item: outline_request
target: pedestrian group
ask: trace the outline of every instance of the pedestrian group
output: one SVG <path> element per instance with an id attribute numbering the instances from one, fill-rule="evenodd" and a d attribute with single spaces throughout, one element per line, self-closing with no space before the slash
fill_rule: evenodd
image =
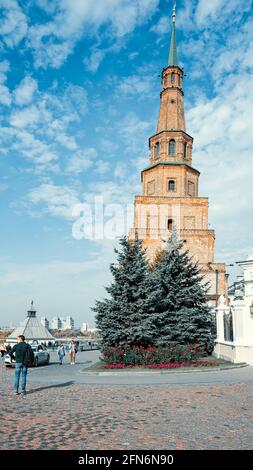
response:
<path id="1" fill-rule="evenodd" d="M 32 348 L 29 344 L 25 342 L 25 338 L 24 335 L 19 335 L 17 338 L 17 343 L 12 347 L 9 345 L 6 346 L 0 343 L 0 353 L 2 359 L 8 353 L 12 361 L 16 360 L 15 361 L 14 391 L 14 395 L 20 395 L 19 389 L 20 383 L 20 379 L 22 376 L 21 387 L 21 395 L 26 396 L 27 376 L 28 368 L 34 366 L 34 353 Z M 76 356 L 78 351 L 78 347 L 76 342 L 72 340 L 69 347 L 69 357 L 71 365 L 75 365 L 76 361 Z M 59 360 L 59 364 L 62 365 L 66 354 L 65 346 L 62 342 L 58 347 L 57 353 Z"/>

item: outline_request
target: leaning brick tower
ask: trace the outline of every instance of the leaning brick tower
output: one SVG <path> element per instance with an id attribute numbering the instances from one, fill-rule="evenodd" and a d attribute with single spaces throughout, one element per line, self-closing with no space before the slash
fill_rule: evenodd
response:
<path id="1" fill-rule="evenodd" d="M 148 256 L 151 261 L 155 258 L 156 253 L 161 249 L 173 230 L 173 226 L 177 227 L 180 239 L 184 241 L 185 246 L 199 264 L 202 272 L 210 283 L 209 299 L 215 303 L 220 295 L 227 295 L 227 276 L 225 270 L 225 263 L 215 263 L 215 231 L 209 229 L 208 218 L 209 201 L 207 197 L 199 197 L 199 184 L 200 172 L 192 166 L 193 139 L 186 131 L 184 107 L 184 94 L 183 90 L 184 70 L 179 66 L 176 41 L 176 11 L 174 7 L 172 17 L 172 32 L 169 53 L 168 66 L 162 70 L 162 89 L 160 97 L 160 109 L 159 113 L 157 131 L 149 140 L 150 155 L 149 166 L 142 171 L 142 196 L 135 196 L 135 209 L 134 228 L 130 232 L 129 238 L 132 239 L 137 236 L 142 240 Z"/>

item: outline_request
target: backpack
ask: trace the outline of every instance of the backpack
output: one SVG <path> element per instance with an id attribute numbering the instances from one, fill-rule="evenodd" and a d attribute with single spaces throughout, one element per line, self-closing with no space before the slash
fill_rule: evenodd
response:
<path id="1" fill-rule="evenodd" d="M 30 345 L 27 344 L 25 350 L 24 354 L 23 365 L 26 367 L 32 367 L 34 364 L 34 360 L 35 358 L 34 353 Z"/>

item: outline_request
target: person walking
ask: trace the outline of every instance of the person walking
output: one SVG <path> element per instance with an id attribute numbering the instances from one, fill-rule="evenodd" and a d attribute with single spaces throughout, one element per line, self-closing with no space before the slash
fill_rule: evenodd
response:
<path id="1" fill-rule="evenodd" d="M 58 348 L 58 351 L 57 351 L 59 359 L 59 364 L 61 365 L 63 364 L 63 360 L 65 355 L 65 350 L 64 345 L 65 344 L 61 343 Z"/>
<path id="2" fill-rule="evenodd" d="M 6 353 L 6 348 L 4 344 L 0 344 L 0 348 L 1 358 L 4 358 L 4 356 Z"/>
<path id="3" fill-rule="evenodd" d="M 69 352 L 70 356 L 70 364 L 73 365 L 74 365 L 76 360 L 77 348 L 75 342 L 72 340 L 70 344 L 70 348 Z"/>
<path id="4" fill-rule="evenodd" d="M 15 367 L 15 372 L 14 391 L 15 395 L 19 395 L 19 388 L 20 376 L 22 372 L 22 395 L 25 396 L 26 394 L 27 372 L 29 366 L 31 366 L 34 360 L 34 354 L 30 345 L 25 342 L 25 338 L 23 335 L 19 335 L 17 338 L 18 343 L 11 349 L 9 353 L 11 358 L 14 358 L 14 353 L 16 362 Z"/>

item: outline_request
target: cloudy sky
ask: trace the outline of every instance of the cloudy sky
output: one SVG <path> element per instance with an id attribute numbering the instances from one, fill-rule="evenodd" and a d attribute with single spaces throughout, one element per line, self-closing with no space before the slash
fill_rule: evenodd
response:
<path id="1" fill-rule="evenodd" d="M 92 305 L 95 299 L 101 297 L 110 279 L 108 265 L 113 259 L 113 240 L 77 240 L 72 237 L 73 205 L 92 201 L 95 196 L 102 196 L 107 203 L 132 204 L 134 194 L 140 194 L 140 171 L 148 162 L 148 137 L 155 132 L 161 87 L 159 74 L 166 65 L 170 37 L 172 0 L 0 0 L 0 209 L 1 219 L 0 242 L 0 326 L 22 320 L 31 298 L 35 300 L 39 315 L 54 316 L 73 315 L 78 323 L 86 321 L 93 325 Z M 210 197 L 210 226 L 216 229 L 216 261 L 231 263 L 242 259 L 252 250 L 253 158 L 252 104 L 253 100 L 253 13 L 251 0 L 178 0 L 177 32 L 180 63 L 187 75 L 184 85 L 188 133 L 194 137 L 194 166 L 202 172 L 200 195 Z"/>

